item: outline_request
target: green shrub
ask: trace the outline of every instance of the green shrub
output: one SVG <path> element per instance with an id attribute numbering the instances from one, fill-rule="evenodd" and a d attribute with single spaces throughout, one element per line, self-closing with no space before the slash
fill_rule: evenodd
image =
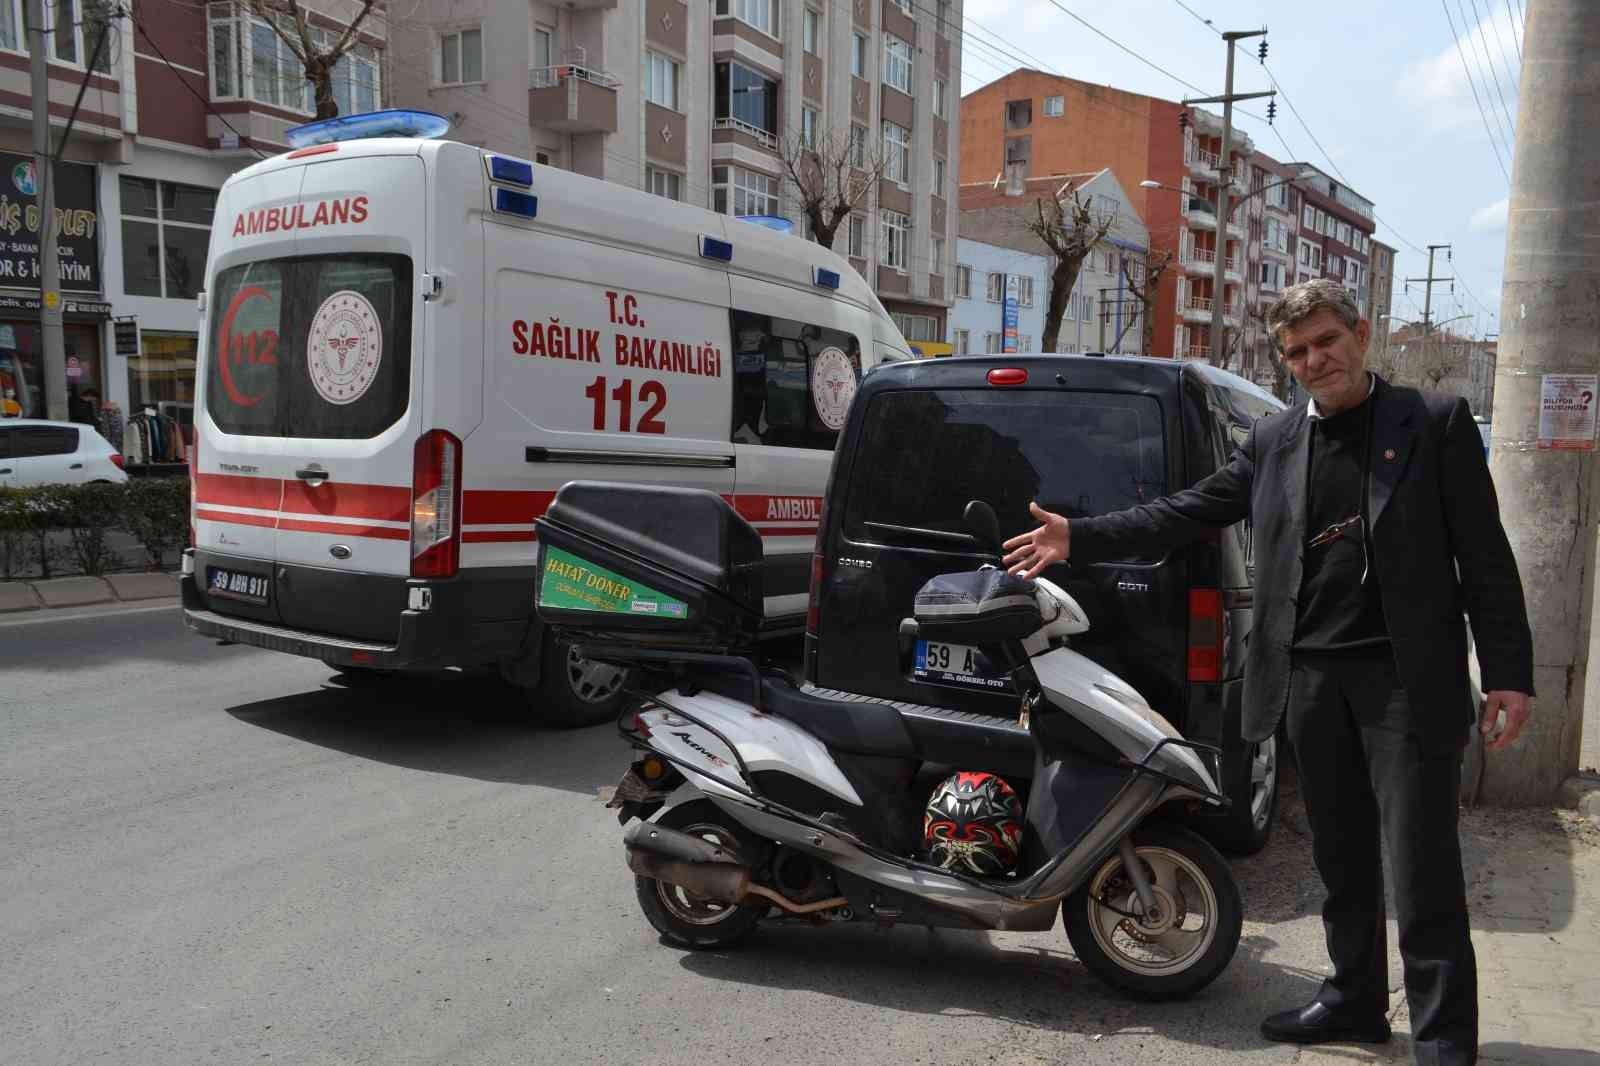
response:
<path id="1" fill-rule="evenodd" d="M 71 557 L 81 572 L 87 575 L 101 575 L 107 570 L 113 554 L 107 543 L 107 533 L 123 525 L 122 518 L 132 485 L 97 483 L 93 484 L 48 486 L 40 490 L 51 499 L 61 524 L 68 532 Z"/>
<path id="2" fill-rule="evenodd" d="M 37 572 L 43 579 L 57 576 L 71 565 L 86 575 L 104 574 L 116 560 L 106 538 L 112 530 L 122 530 L 142 542 L 150 570 L 160 569 L 167 553 L 188 543 L 189 482 L 186 478 L 133 479 L 125 484 L 54 485 L 0 489 L 0 577 L 8 579 Z"/>
<path id="3" fill-rule="evenodd" d="M 187 478 L 153 478 L 132 480 L 128 484 L 120 527 L 141 542 L 146 549 L 150 570 L 159 570 L 168 551 L 186 546 L 189 535 L 189 482 Z"/>

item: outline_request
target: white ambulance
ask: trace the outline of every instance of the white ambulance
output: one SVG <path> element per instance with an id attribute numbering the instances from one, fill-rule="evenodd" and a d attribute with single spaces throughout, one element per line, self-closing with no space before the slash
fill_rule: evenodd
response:
<path id="1" fill-rule="evenodd" d="M 562 484 L 581 477 L 711 488 L 727 497 L 765 538 L 768 623 L 775 633 L 803 624 L 812 552 L 835 438 L 861 375 L 880 361 L 910 358 L 909 347 L 868 286 L 843 259 L 816 244 L 739 219 L 443 139 L 445 120 L 418 112 L 382 112 L 318 122 L 294 131 L 298 148 L 238 172 L 220 190 L 209 252 L 195 413 L 193 547 L 185 557 L 183 593 L 187 625 L 204 636 L 321 659 L 340 672 L 496 666 L 550 722 L 579 725 L 615 713 L 623 677 L 546 640 L 534 613 L 535 520 Z"/>

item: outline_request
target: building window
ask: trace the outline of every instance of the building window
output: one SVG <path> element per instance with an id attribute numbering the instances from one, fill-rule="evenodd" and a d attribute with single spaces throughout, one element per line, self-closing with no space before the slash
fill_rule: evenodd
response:
<path id="1" fill-rule="evenodd" d="M 1303 226 L 1314 231 L 1316 228 L 1316 211 L 1310 204 L 1306 204 L 1303 213 Z"/>
<path id="2" fill-rule="evenodd" d="M 802 107 L 802 116 L 801 141 L 804 147 L 811 150 L 815 150 L 817 143 L 817 136 L 819 125 L 819 114 L 815 109 L 808 107 Z"/>
<path id="3" fill-rule="evenodd" d="M 933 186 L 932 191 L 933 195 L 943 197 L 945 192 L 946 174 L 946 160 L 936 157 L 933 161 Z"/>
<path id="4" fill-rule="evenodd" d="M 941 238 L 934 238 L 931 242 L 931 256 L 930 273 L 942 276 L 944 272 L 945 240 Z"/>
<path id="5" fill-rule="evenodd" d="M 911 91 L 912 75 L 912 56 L 910 44 L 890 34 L 884 34 L 883 78 L 883 83 L 909 95 Z"/>
<path id="6" fill-rule="evenodd" d="M 208 6 L 210 63 L 213 99 L 248 99 L 306 113 L 315 112 L 314 86 L 306 79 L 304 66 L 269 21 L 254 17 L 233 3 L 213 3 Z M 376 110 L 381 98 L 378 53 L 367 45 L 357 45 L 339 59 L 332 76 L 334 99 L 342 113 Z M 441 36 L 438 73 L 443 74 L 447 60 L 457 81 L 461 81 L 461 63 L 470 60 L 475 79 L 482 79 L 481 36 L 477 29 Z M 318 27 L 311 27 L 313 45 L 320 48 L 329 47 L 336 34 Z M 455 39 L 448 56 L 445 49 L 446 38 Z"/>
<path id="7" fill-rule="evenodd" d="M 124 283 L 127 294 L 190 300 L 203 286 L 210 230 L 217 197 L 217 190 L 126 176 L 120 178 Z"/>
<path id="8" fill-rule="evenodd" d="M 904 338 L 909 341 L 940 341 L 937 318 L 930 316 L 900 313 L 893 313 L 891 317 Z"/>
<path id="9" fill-rule="evenodd" d="M 1001 303 L 1005 296 L 1005 274 L 996 272 L 987 274 L 986 291 L 986 298 L 989 303 Z"/>
<path id="10" fill-rule="evenodd" d="M 1032 351 L 1033 347 L 1032 335 L 1027 335 L 1019 334 L 1017 352 L 1026 353 Z"/>
<path id="11" fill-rule="evenodd" d="M 646 190 L 659 196 L 676 201 L 682 201 L 682 175 L 652 166 L 646 166 Z"/>
<path id="12" fill-rule="evenodd" d="M 1048 117 L 1064 117 L 1064 96 L 1059 95 L 1044 97 L 1043 106 L 1043 116 Z"/>
<path id="13" fill-rule="evenodd" d="M 867 139 L 868 133 L 866 127 L 858 124 L 852 124 L 851 131 L 850 157 L 852 165 L 858 169 L 867 169 Z"/>
<path id="14" fill-rule="evenodd" d="M 714 211 L 737 216 L 757 215 L 774 216 L 779 215 L 778 180 L 772 177 L 733 166 L 714 166 L 712 170 Z"/>
<path id="15" fill-rule="evenodd" d="M 955 297 L 960 298 L 971 298 L 971 266 L 958 263 L 955 274 Z"/>
<path id="16" fill-rule="evenodd" d="M 985 333 L 985 354 L 999 354 L 1002 350 L 1002 338 L 1000 333 L 990 331 Z"/>
<path id="17" fill-rule="evenodd" d="M 101 0 L 44 0 L 48 20 L 54 27 L 50 60 L 83 68 L 100 42 L 98 55 L 94 57 L 93 70 L 107 74 L 111 73 L 111 60 L 116 48 L 110 5 Z M 28 0 L 0 0 L 0 48 L 26 54 L 30 47 L 26 32 Z"/>
<path id="18" fill-rule="evenodd" d="M 779 36 L 778 32 L 779 18 L 779 0 L 717 0 L 716 11 L 719 16 L 730 15 L 775 38 Z"/>
<path id="19" fill-rule="evenodd" d="M 805 8 L 803 15 L 803 48 L 806 53 L 815 56 L 820 54 L 819 49 L 820 27 L 821 16 L 819 12 L 810 8 Z"/>
<path id="20" fill-rule="evenodd" d="M 880 240 L 882 264 L 902 272 L 907 270 L 909 255 L 910 221 L 909 217 L 899 212 L 888 210 L 880 210 Z"/>
<path id="21" fill-rule="evenodd" d="M 855 258 L 865 258 L 864 244 L 865 226 L 865 218 L 860 215 L 852 214 L 849 218 L 848 243 L 848 254 Z"/>
<path id="22" fill-rule="evenodd" d="M 555 65 L 557 61 L 554 30 L 543 26 L 535 26 L 533 33 L 531 66 L 535 69 L 546 69 Z"/>
<path id="23" fill-rule="evenodd" d="M 902 185 L 908 184 L 910 180 L 910 131 L 894 123 L 885 121 L 883 127 L 884 177 Z"/>
<path id="24" fill-rule="evenodd" d="M 914 0 L 892 0 L 892 3 L 906 15 L 914 17 Z"/>
<path id="25" fill-rule="evenodd" d="M 129 411 L 136 412 L 151 408 L 177 419 L 186 443 L 192 443 L 192 416 L 198 343 L 198 336 L 194 333 L 164 332 L 140 330 L 140 353 L 128 356 Z M 112 443 L 121 448 L 121 440 Z"/>
<path id="26" fill-rule="evenodd" d="M 479 83 L 483 81 L 482 29 L 475 28 L 439 34 L 439 54 L 438 83 L 442 85 Z"/>
<path id="27" fill-rule="evenodd" d="M 860 33 L 854 33 L 852 43 L 851 73 L 853 77 L 865 79 L 868 48 L 868 38 Z"/>
<path id="28" fill-rule="evenodd" d="M 946 84 L 943 79 L 935 78 L 932 83 L 932 114 L 937 117 L 946 117 L 946 108 L 945 104 L 946 92 Z"/>
<path id="29" fill-rule="evenodd" d="M 969 354 L 970 334 L 969 329 L 954 329 L 953 334 L 953 355 L 962 356 Z"/>
<path id="30" fill-rule="evenodd" d="M 776 83 L 737 63 L 718 63 L 715 74 L 715 119 L 774 136 L 778 128 Z"/>
<path id="31" fill-rule="evenodd" d="M 1019 276 L 1018 301 L 1020 307 L 1031 308 L 1034 302 L 1034 278 L 1030 276 Z"/>
<path id="32" fill-rule="evenodd" d="M 653 51 L 646 51 L 645 99 L 650 102 L 675 111 L 679 110 L 679 99 L 680 63 Z"/>

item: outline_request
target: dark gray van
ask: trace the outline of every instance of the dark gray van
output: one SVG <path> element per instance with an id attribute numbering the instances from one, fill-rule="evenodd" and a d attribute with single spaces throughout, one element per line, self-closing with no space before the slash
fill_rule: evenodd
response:
<path id="1" fill-rule="evenodd" d="M 1069 517 L 1093 515 L 1145 502 L 1197 482 L 1223 464 L 1257 419 L 1284 405 L 1243 378 L 1201 364 L 1153 358 L 1026 355 L 926 360 L 880 367 L 864 378 L 836 450 L 813 568 L 805 654 L 806 679 L 818 689 L 888 699 L 998 725 L 1017 716 L 1017 694 L 977 649 L 899 637 L 898 626 L 919 587 L 935 574 L 970 568 L 982 554 L 961 517 L 967 501 L 982 498 L 995 508 L 1005 537 L 1032 528 L 1029 500 Z M 1251 532 L 1247 521 L 1177 553 L 1091 565 L 1064 564 L 1045 575 L 1067 589 L 1086 610 L 1092 625 L 1072 646 L 1131 683 L 1189 739 L 1221 747 L 1219 775 L 1233 808 L 1196 826 L 1234 853 L 1259 851 L 1270 835 L 1277 799 L 1279 742 L 1245 745 L 1240 738 L 1243 651 L 1252 617 Z M 1002 743 L 973 749 L 970 768 L 1028 774 Z"/>

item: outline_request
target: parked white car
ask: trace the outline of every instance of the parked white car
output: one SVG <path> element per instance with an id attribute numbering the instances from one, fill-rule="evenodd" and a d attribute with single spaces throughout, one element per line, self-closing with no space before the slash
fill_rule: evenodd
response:
<path id="1" fill-rule="evenodd" d="M 47 484 L 103 482 L 121 483 L 127 480 L 122 457 L 93 427 L 79 423 L 26 419 L 7 419 L 0 422 L 0 487 L 23 487 Z"/>

